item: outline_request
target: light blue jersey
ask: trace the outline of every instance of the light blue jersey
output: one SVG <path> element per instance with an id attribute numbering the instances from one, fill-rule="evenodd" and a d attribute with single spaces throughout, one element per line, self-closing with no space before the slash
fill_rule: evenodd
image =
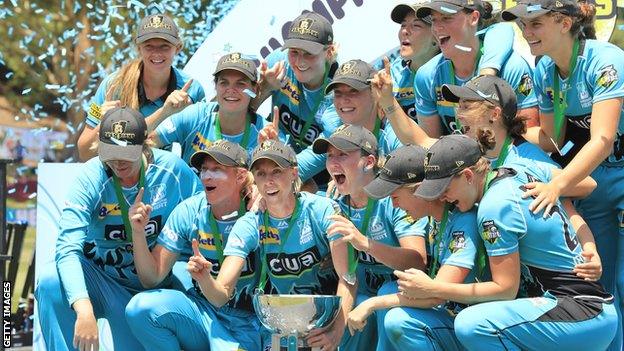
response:
<path id="1" fill-rule="evenodd" d="M 69 305 L 78 299 L 89 297 L 82 272 L 81 261 L 86 258 L 113 280 L 133 291 L 143 290 L 135 269 L 132 250 L 133 246 L 125 231 L 112 178 L 112 172 L 106 170 L 100 159 L 96 157 L 85 163 L 82 171 L 77 178 L 74 190 L 68 196 L 60 221 L 60 231 L 56 246 L 56 262 Z M 153 149 L 153 157 L 146 170 L 143 202 L 153 207 L 150 220 L 146 226 L 146 236 L 149 247 L 153 247 L 163 225 L 176 205 L 202 189 L 200 180 L 184 162 L 169 152 Z M 131 188 L 121 188 L 128 206 L 132 205 L 139 190 L 136 185 Z"/>
<path id="2" fill-rule="evenodd" d="M 180 142 L 182 149 L 182 159 L 189 163 L 192 154 L 198 150 L 202 150 L 209 146 L 218 139 L 216 128 L 219 107 L 217 102 L 207 102 L 203 101 L 187 107 L 182 111 L 169 117 L 158 126 L 155 131 L 163 145 L 169 145 L 174 142 Z M 250 120 L 248 139 L 246 145 L 242 145 L 244 134 L 232 135 L 222 134 L 222 138 L 240 145 L 247 150 L 250 154 L 257 145 L 258 133 L 267 123 L 266 119 L 259 115 L 254 113 L 247 116 Z"/>
<path id="3" fill-rule="evenodd" d="M 593 104 L 606 100 L 624 97 L 624 80 L 620 77 L 624 71 L 624 51 L 611 43 L 594 40 L 585 40 L 580 42 L 579 54 L 574 72 L 565 80 L 560 78 L 560 98 L 562 102 L 565 97 L 567 107 L 565 111 L 567 129 L 565 133 L 565 140 L 570 141 L 575 145 L 563 158 L 556 159 L 565 166 L 589 139 L 590 133 L 591 115 Z M 555 65 L 554 61 L 548 56 L 544 56 L 537 64 L 535 70 L 535 91 L 539 104 L 540 111 L 546 113 L 554 113 L 553 98 L 553 84 Z M 624 107 L 621 112 L 613 151 L 606 161 L 612 164 L 622 165 L 624 153 Z"/>
<path id="4" fill-rule="evenodd" d="M 390 123 L 385 119 L 382 122 L 382 127 L 380 130 L 380 134 L 378 138 L 378 158 L 381 158 L 389 154 L 403 145 L 398 138 Z"/>
<path id="5" fill-rule="evenodd" d="M 311 144 L 319 137 L 329 138 L 336 128 L 342 124 L 333 104 L 333 94 L 325 95 L 321 86 L 316 91 L 309 91 L 297 80 L 293 70 L 289 65 L 286 52 L 277 49 L 266 58 L 268 66 L 271 67 L 283 59 L 286 73 L 283 88 L 272 93 L 272 106 L 279 107 L 280 125 L 280 139 L 292 147 L 298 155 L 299 176 L 305 181 L 324 169 L 325 165 L 325 155 L 319 155 L 314 153 L 311 148 Z M 326 82 L 330 82 L 339 64 L 335 63 L 331 66 Z M 307 120 L 312 120 L 310 127 L 301 138 L 303 128 Z M 317 110 L 312 112 L 318 102 L 319 102 Z M 296 142 L 300 138 L 302 142 Z"/>
<path id="6" fill-rule="evenodd" d="M 373 240 L 389 246 L 400 247 L 399 239 L 407 237 L 418 236 L 425 237 L 428 221 L 426 217 L 415 221 L 402 210 L 393 206 L 390 198 L 386 197 L 375 202 L 369 221 L 368 227 L 363 234 Z M 372 256 L 364 252 L 358 251 L 358 265 L 357 269 L 358 293 L 370 296 L 376 295 L 378 290 L 384 282 L 394 280 L 393 269 L 379 262 Z M 347 197 L 342 197 L 338 202 L 343 212 L 353 223 L 357 228 L 361 228 L 367 208 L 351 209 L 347 202 Z"/>
<path id="7" fill-rule="evenodd" d="M 418 70 L 414 81 L 414 86 L 416 98 L 416 108 L 419 115 L 426 118 L 436 116 L 441 119 L 444 134 L 459 133 L 455 120 L 455 110 L 457 104 L 444 100 L 441 93 L 441 86 L 446 84 L 462 85 L 475 76 L 460 78 L 453 74 L 452 61 L 439 54 L 424 65 Z M 512 52 L 500 69 L 498 76 L 508 82 L 516 93 L 518 110 L 536 106 L 537 102 L 533 92 L 532 71 L 527 62 L 517 52 Z M 477 67 L 483 67 L 483 55 L 479 62 Z M 483 36 L 483 30 L 478 33 L 481 41 Z M 492 27 L 493 28 L 504 24 L 499 24 Z"/>
<path id="8" fill-rule="evenodd" d="M 484 36 L 483 43 L 484 47 L 483 54 L 478 70 L 485 68 L 493 68 L 499 70 L 507 60 L 513 49 L 513 28 L 507 24 L 500 23 L 487 27 L 484 31 Z M 414 81 L 416 71 L 410 68 L 410 62 L 405 60 L 400 55 L 391 62 L 391 75 L 393 82 L 393 95 L 403 110 L 411 119 L 416 120 L 417 116 L 417 112 L 415 104 Z"/>
<path id="9" fill-rule="evenodd" d="M 269 223 L 264 223 L 264 213 L 248 213 L 239 219 L 233 227 L 224 252 L 226 256 L 235 256 L 246 258 L 254 252 L 265 257 L 268 268 L 268 281 L 264 291 L 273 294 L 334 294 L 337 286 L 337 279 L 332 266 L 327 264 L 330 260 L 330 242 L 326 234 L 330 223 L 329 216 L 340 212 L 337 204 L 330 199 L 301 191 L 298 198 L 300 205 L 300 214 L 293 224 L 286 242 L 283 243 L 283 248 L 280 252 L 280 246 L 283 236 L 289 228 L 290 218 L 279 219 L 269 216 Z"/>
<path id="10" fill-rule="evenodd" d="M 175 90 L 181 89 L 190 78 L 187 74 L 173 67 L 171 69 L 171 77 L 166 91 L 164 95 L 154 101 L 149 100 L 146 96 L 141 81 L 138 85 L 139 105 L 139 111 L 146 117 L 151 115 L 158 109 L 163 106 L 165 101 L 169 94 Z M 90 102 L 86 118 L 86 124 L 93 128 L 100 124 L 101 117 L 101 106 L 106 100 L 106 94 L 114 76 L 119 72 L 117 71 L 104 78 Z M 202 86 L 195 80 L 191 85 L 187 92 L 189 96 L 194 103 L 204 99 L 205 95 Z M 114 99 L 119 99 L 119 96 L 114 96 Z"/>
<path id="11" fill-rule="evenodd" d="M 192 254 L 192 240 L 197 238 L 199 245 L 199 250 L 206 259 L 212 263 L 211 274 L 216 278 L 220 269 L 220 263 L 215 242 L 216 238 L 209 221 L 211 215 L 211 208 L 207 201 L 204 193 L 199 193 L 179 204 L 171 214 L 158 238 L 157 243 L 169 250 L 180 255 L 179 260 L 187 261 Z M 252 297 L 256 282 L 255 271 L 255 254 L 251 253 L 247 258 L 236 286 L 234 297 L 228 303 L 228 307 L 245 309 L 251 311 L 253 310 Z M 231 230 L 237 219 L 227 221 L 215 220 L 223 247 L 225 247 Z"/>

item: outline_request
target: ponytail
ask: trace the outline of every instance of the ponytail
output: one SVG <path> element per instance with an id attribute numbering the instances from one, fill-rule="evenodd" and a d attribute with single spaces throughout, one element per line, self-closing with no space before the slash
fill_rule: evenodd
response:
<path id="1" fill-rule="evenodd" d="M 577 37 L 580 39 L 596 39 L 595 19 L 596 11 L 595 5 L 584 0 L 580 0 L 578 3 L 579 8 L 577 16 L 572 16 L 571 18 L 573 22 L 569 32 L 573 37 Z M 551 15 L 557 23 L 561 22 L 566 15 L 556 12 L 550 12 Z"/>
<path id="2" fill-rule="evenodd" d="M 138 85 L 142 73 L 143 63 L 141 59 L 133 59 L 130 63 L 123 66 L 117 73 L 112 80 L 110 85 L 107 90 L 106 95 L 106 100 L 120 100 L 122 106 L 126 106 L 139 111 Z"/>

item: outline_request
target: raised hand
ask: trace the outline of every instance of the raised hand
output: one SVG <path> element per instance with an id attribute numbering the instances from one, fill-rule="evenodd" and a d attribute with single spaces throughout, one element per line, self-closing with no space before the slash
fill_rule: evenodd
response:
<path id="1" fill-rule="evenodd" d="M 106 113 L 106 112 L 114 108 L 122 106 L 121 105 L 121 101 L 119 100 L 111 100 L 109 101 L 105 101 L 100 107 L 100 120 Z"/>
<path id="2" fill-rule="evenodd" d="M 142 198 L 143 200 L 144 189 L 145 188 L 141 187 L 138 192 L 134 202 L 129 209 L 128 214 L 130 221 L 132 227 L 133 233 L 143 233 L 148 222 L 152 211 L 152 206 L 148 204 L 143 203 Z"/>
<path id="3" fill-rule="evenodd" d="M 192 242 L 193 256 L 190 257 L 187 266 L 187 271 L 191 274 L 192 278 L 198 282 L 204 281 L 205 279 L 209 279 L 210 273 L 212 268 L 212 264 L 210 261 L 206 260 L 199 250 L 199 244 L 197 240 L 193 238 Z"/>
<path id="4" fill-rule="evenodd" d="M 328 218 L 333 222 L 328 228 L 327 233 L 328 237 L 332 237 L 335 235 L 342 235 L 341 241 L 350 243 L 356 250 L 366 252 L 370 250 L 370 242 L 368 237 L 364 236 L 354 224 L 348 219 L 339 215 L 333 215 Z"/>
<path id="5" fill-rule="evenodd" d="M 279 109 L 276 105 L 273 108 L 273 118 L 272 123 L 267 125 L 259 132 L 258 137 L 258 145 L 267 140 L 277 140 L 279 136 Z"/>
<path id="6" fill-rule="evenodd" d="M 393 84 L 390 69 L 390 63 L 388 58 L 385 56 L 383 60 L 384 64 L 384 69 L 377 72 L 371 81 L 371 87 L 374 100 L 378 103 L 380 107 L 387 107 L 392 105 L 394 98 L 392 90 L 393 90 Z"/>
<path id="7" fill-rule="evenodd" d="M 260 67 L 260 83 L 263 88 L 268 89 L 272 91 L 277 90 L 281 88 L 283 84 L 286 71 L 285 67 L 285 63 L 283 60 L 276 63 L 274 66 L 269 69 L 266 61 L 262 60 Z"/>
<path id="8" fill-rule="evenodd" d="M 193 79 L 189 79 L 186 83 L 181 89 L 172 91 L 167 98 L 163 106 L 163 113 L 167 116 L 174 114 L 181 111 L 192 103 L 192 102 L 187 92 L 193 82 Z"/>

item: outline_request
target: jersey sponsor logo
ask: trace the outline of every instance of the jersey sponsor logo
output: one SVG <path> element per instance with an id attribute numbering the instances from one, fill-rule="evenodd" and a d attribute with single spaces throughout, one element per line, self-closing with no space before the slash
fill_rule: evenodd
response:
<path id="1" fill-rule="evenodd" d="M 569 117 L 567 118 L 569 122 L 581 128 L 588 129 L 590 129 L 591 121 L 591 114 L 587 114 L 589 115 L 581 116 Z"/>
<path id="2" fill-rule="evenodd" d="M 259 227 L 260 237 L 260 243 L 263 244 L 280 244 L 280 236 L 279 231 L 278 229 L 273 227 L 267 227 L 263 225 Z"/>
<path id="3" fill-rule="evenodd" d="M 451 252 L 451 253 L 455 253 L 465 248 L 466 248 L 466 244 L 465 235 L 464 231 L 456 231 L 451 233 L 451 240 L 448 247 Z"/>
<path id="4" fill-rule="evenodd" d="M 251 276 L 254 272 L 254 268 L 255 252 L 251 252 L 245 259 L 241 272 L 240 276 L 241 278 Z M 214 277 L 217 276 L 220 270 L 220 264 L 218 259 L 207 256 L 204 258 L 209 261 L 212 265 L 210 274 Z"/>
<path id="5" fill-rule="evenodd" d="M 624 228 L 624 211 L 620 211 L 619 214 L 619 216 L 620 228 Z"/>
<path id="6" fill-rule="evenodd" d="M 592 106 L 592 98 L 590 95 L 584 82 L 578 82 L 576 88 L 578 94 L 578 98 L 580 103 L 583 108 L 587 108 Z"/>
<path id="7" fill-rule="evenodd" d="M 523 94 L 521 95 L 527 96 L 530 94 L 533 89 L 533 82 L 530 74 L 526 73 L 522 75 L 520 82 L 517 89 L 518 93 Z"/>
<path id="8" fill-rule="evenodd" d="M 202 249 L 213 252 L 214 251 L 216 251 L 215 239 L 213 233 L 211 233 L 199 230 L 198 233 L 198 240 L 199 248 Z"/>
<path id="9" fill-rule="evenodd" d="M 298 276 L 307 271 L 313 268 L 316 264 L 320 263 L 320 254 L 317 247 L 315 246 L 302 252 L 289 254 L 281 253 L 267 253 L 267 261 L 273 275 L 278 276 L 288 276 L 293 275 Z"/>
<path id="10" fill-rule="evenodd" d="M 127 236 L 124 225 L 123 224 L 119 225 L 105 225 L 104 230 L 104 238 L 107 240 L 126 240 Z M 150 219 L 145 227 L 145 236 L 148 237 L 153 235 L 157 235 L 160 231 L 161 226 L 162 216 L 159 215 Z"/>
<path id="11" fill-rule="evenodd" d="M 107 216 L 109 215 L 116 216 L 120 216 L 121 212 L 118 204 L 117 203 L 111 204 L 107 203 L 103 203 L 98 212 L 98 215 L 99 219 L 103 219 Z"/>
<path id="12" fill-rule="evenodd" d="M 382 222 L 381 221 L 379 217 L 376 216 L 372 218 L 371 219 L 368 230 L 369 232 L 369 236 L 374 240 L 379 241 L 383 239 L 388 237 Z"/>
<path id="13" fill-rule="evenodd" d="M 177 242 L 179 237 L 179 235 L 172 229 L 168 226 L 166 224 L 162 231 L 167 239 L 173 242 Z"/>
<path id="14" fill-rule="evenodd" d="M 285 82 L 282 87 L 280 91 L 283 94 L 289 99 L 291 103 L 297 106 L 299 105 L 300 97 L 301 92 L 299 90 L 297 86 L 288 78 L 286 78 Z"/>
<path id="15" fill-rule="evenodd" d="M 609 65 L 604 67 L 599 70 L 600 75 L 597 81 L 597 84 L 605 88 L 608 88 L 615 83 L 618 79 L 617 71 L 613 65 Z"/>
<path id="16" fill-rule="evenodd" d="M 554 92 L 552 88 L 551 87 L 547 87 L 546 90 L 546 94 L 551 102 L 554 102 Z M 564 93 L 566 89 L 565 90 L 565 86 L 560 92 L 559 96 L 560 102 L 561 103 L 563 103 L 564 99 Z M 541 98 L 540 96 L 540 100 L 541 102 Z"/>
<path id="17" fill-rule="evenodd" d="M 192 142 L 192 146 L 195 151 L 197 151 L 205 149 L 210 146 L 213 143 L 201 134 L 201 133 L 197 132 L 194 137 Z"/>
<path id="18" fill-rule="evenodd" d="M 409 116 L 410 118 L 415 120 L 417 117 L 417 111 L 415 106 L 416 105 L 412 103 L 407 105 L 402 105 L 401 107 L 405 113 L 405 114 Z"/>
<path id="19" fill-rule="evenodd" d="M 93 117 L 100 121 L 101 117 L 101 106 L 95 103 L 91 103 L 89 107 L 89 111 L 88 114 Z"/>
<path id="20" fill-rule="evenodd" d="M 281 105 L 280 110 L 280 122 L 291 135 L 298 139 L 302 131 L 306 122 L 292 112 L 290 110 L 287 105 Z M 302 139 L 305 143 L 310 144 L 319 137 L 321 136 L 322 130 L 320 126 L 313 122 L 308 129 Z M 314 118 L 314 116 L 310 116 L 310 118 Z"/>
<path id="21" fill-rule="evenodd" d="M 493 220 L 487 220 L 482 223 L 483 229 L 482 236 L 483 240 L 489 242 L 490 244 L 494 244 L 500 236 L 500 233 Z"/>
<path id="22" fill-rule="evenodd" d="M 407 87 L 403 88 L 394 88 L 393 91 L 394 95 L 397 100 L 406 99 L 413 99 L 414 95 L 414 88 L 412 87 Z"/>

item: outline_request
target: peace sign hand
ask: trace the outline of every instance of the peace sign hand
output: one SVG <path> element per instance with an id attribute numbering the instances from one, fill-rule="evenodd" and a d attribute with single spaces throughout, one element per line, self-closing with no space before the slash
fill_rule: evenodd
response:
<path id="1" fill-rule="evenodd" d="M 145 233 L 145 227 L 149 221 L 152 210 L 152 206 L 148 204 L 144 204 L 142 200 L 145 188 L 141 187 L 138 192 L 134 202 L 130 208 L 129 207 L 128 215 L 132 227 L 133 233 Z"/>

